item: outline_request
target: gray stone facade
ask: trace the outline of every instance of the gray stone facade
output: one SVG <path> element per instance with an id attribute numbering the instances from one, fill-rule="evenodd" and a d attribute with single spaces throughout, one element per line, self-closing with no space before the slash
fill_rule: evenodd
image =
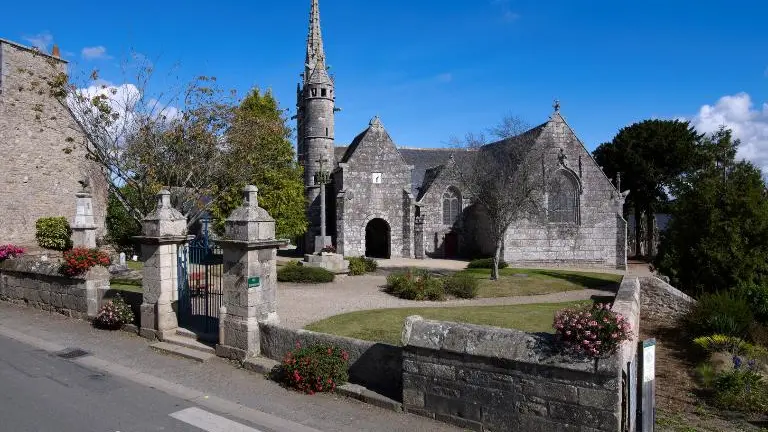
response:
<path id="1" fill-rule="evenodd" d="M 56 99 L 50 96 L 47 82 L 56 74 L 66 71 L 66 62 L 56 57 L 4 40 L 0 39 L 0 155 L 0 171 L 3 175 L 0 185 L 0 217 L 3 221 L 3 229 L 0 233 L 0 244 L 14 243 L 26 246 L 35 246 L 35 222 L 39 217 L 60 216 L 71 217 L 75 210 L 72 195 L 83 190 L 78 181 L 88 178 L 92 187 L 94 216 L 97 237 L 103 236 L 107 197 L 106 180 L 97 166 L 86 160 L 82 134 L 66 108 Z"/>
<path id="2" fill-rule="evenodd" d="M 315 182 L 321 159 L 332 168 L 332 193 L 326 193 L 326 217 L 328 228 L 338 252 L 346 256 L 471 258 L 490 255 L 494 252 L 483 211 L 462 188 L 458 178 L 454 158 L 471 158 L 473 152 L 454 149 L 399 149 L 376 116 L 348 147 L 334 147 L 335 84 L 326 71 L 317 0 L 312 0 L 303 83 L 297 91 L 297 120 L 299 161 L 304 165 L 309 227 L 305 242 L 305 251 L 314 252 L 314 239 L 320 232 L 319 186 Z M 618 268 L 626 268 L 626 223 L 621 214 L 626 193 L 620 193 L 602 171 L 562 117 L 558 106 L 547 122 L 508 140 L 524 140 L 531 144 L 528 157 L 536 164 L 542 164 L 539 192 L 542 210 L 514 222 L 507 231 L 503 247 L 503 259 L 513 264 L 588 266 Z M 563 209 L 549 213 L 549 200 L 555 203 L 553 185 L 556 181 L 573 185 L 573 195 L 568 199 L 570 219 L 563 220 Z"/>

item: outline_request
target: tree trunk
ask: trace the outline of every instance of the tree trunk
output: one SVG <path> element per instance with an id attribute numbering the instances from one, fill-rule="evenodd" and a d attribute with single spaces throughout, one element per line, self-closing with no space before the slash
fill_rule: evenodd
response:
<path id="1" fill-rule="evenodd" d="M 643 243 L 642 236 L 641 224 L 642 218 L 642 213 L 639 205 L 635 204 L 634 208 L 635 218 L 635 257 L 642 257 L 642 247 Z"/>
<path id="2" fill-rule="evenodd" d="M 491 275 L 490 280 L 499 280 L 499 264 L 503 241 L 504 240 L 500 239 L 496 241 L 494 256 L 493 259 L 493 265 L 491 271 Z"/>
<path id="3" fill-rule="evenodd" d="M 655 214 L 652 208 L 648 208 L 646 212 L 647 226 L 647 254 L 649 258 L 653 257 L 656 253 L 655 248 Z"/>

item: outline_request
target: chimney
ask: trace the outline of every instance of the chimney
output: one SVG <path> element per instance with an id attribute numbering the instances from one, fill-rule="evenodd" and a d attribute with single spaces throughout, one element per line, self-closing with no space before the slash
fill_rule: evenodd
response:
<path id="1" fill-rule="evenodd" d="M 59 58 L 60 58 L 60 50 L 58 46 L 59 45 L 54 44 L 52 48 L 52 56 Z"/>

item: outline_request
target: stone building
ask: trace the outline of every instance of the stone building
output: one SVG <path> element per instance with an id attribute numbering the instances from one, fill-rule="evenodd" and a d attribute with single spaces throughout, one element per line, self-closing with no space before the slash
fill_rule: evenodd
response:
<path id="1" fill-rule="evenodd" d="M 88 178 L 93 194 L 93 207 L 98 237 L 103 236 L 107 194 L 105 178 L 98 167 L 86 160 L 82 133 L 66 107 L 50 94 L 47 83 L 59 73 L 66 73 L 68 63 L 59 57 L 57 48 L 50 54 L 5 40 L 0 39 L 0 156 L 0 171 L 3 175 L 0 179 L 0 244 L 11 243 L 35 247 L 35 222 L 39 217 L 64 216 L 71 221 L 75 214 L 75 193 L 82 191 L 81 181 Z"/>
<path id="2" fill-rule="evenodd" d="M 489 241 L 488 224 L 483 211 L 462 188 L 457 176 L 457 163 L 473 158 L 473 151 L 450 149 L 399 149 L 377 116 L 348 146 L 337 146 L 334 140 L 335 82 L 328 74 L 320 27 L 318 0 L 312 0 L 303 79 L 297 89 L 298 158 L 304 167 L 309 231 L 305 239 L 306 250 L 318 250 L 328 241 L 320 239 L 321 223 L 325 218 L 327 234 L 339 252 L 347 256 L 366 255 L 376 257 L 471 257 L 492 255 L 494 248 Z M 557 103 L 548 121 L 516 137 L 489 144 L 488 148 L 525 143 L 530 158 L 537 154 L 536 164 L 541 164 L 540 214 L 515 221 L 506 232 L 502 258 L 511 263 L 578 265 L 622 268 L 626 266 L 626 223 L 621 214 L 625 197 L 605 175 L 562 116 Z M 320 202 L 325 194 L 325 206 Z"/>

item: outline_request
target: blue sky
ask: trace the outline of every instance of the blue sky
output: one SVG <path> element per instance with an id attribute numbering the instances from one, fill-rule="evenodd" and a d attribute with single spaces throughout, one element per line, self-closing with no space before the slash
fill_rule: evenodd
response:
<path id="1" fill-rule="evenodd" d="M 362 1 L 319 0 L 326 53 L 337 87 L 337 145 L 347 144 L 377 113 L 398 145 L 429 148 L 444 145 L 451 136 L 490 127 L 506 114 L 518 115 L 533 125 L 546 121 L 556 97 L 562 102 L 562 113 L 589 149 L 613 137 L 619 128 L 644 118 L 689 118 L 705 132 L 726 122 L 745 143 L 741 155 L 768 167 L 768 33 L 764 28 L 768 13 L 767 1 L 628 1 L 414 0 Z M 294 109 L 296 84 L 302 71 L 310 0 L 196 2 L 167 0 L 162 2 L 12 2 L 3 6 L 0 18 L 0 37 L 27 44 L 58 45 L 75 68 L 99 68 L 103 78 L 120 85 L 119 63 L 133 49 L 153 60 L 159 72 L 178 64 L 179 76 L 215 75 L 223 86 L 244 92 L 252 87 L 271 88 L 283 107 Z"/>

